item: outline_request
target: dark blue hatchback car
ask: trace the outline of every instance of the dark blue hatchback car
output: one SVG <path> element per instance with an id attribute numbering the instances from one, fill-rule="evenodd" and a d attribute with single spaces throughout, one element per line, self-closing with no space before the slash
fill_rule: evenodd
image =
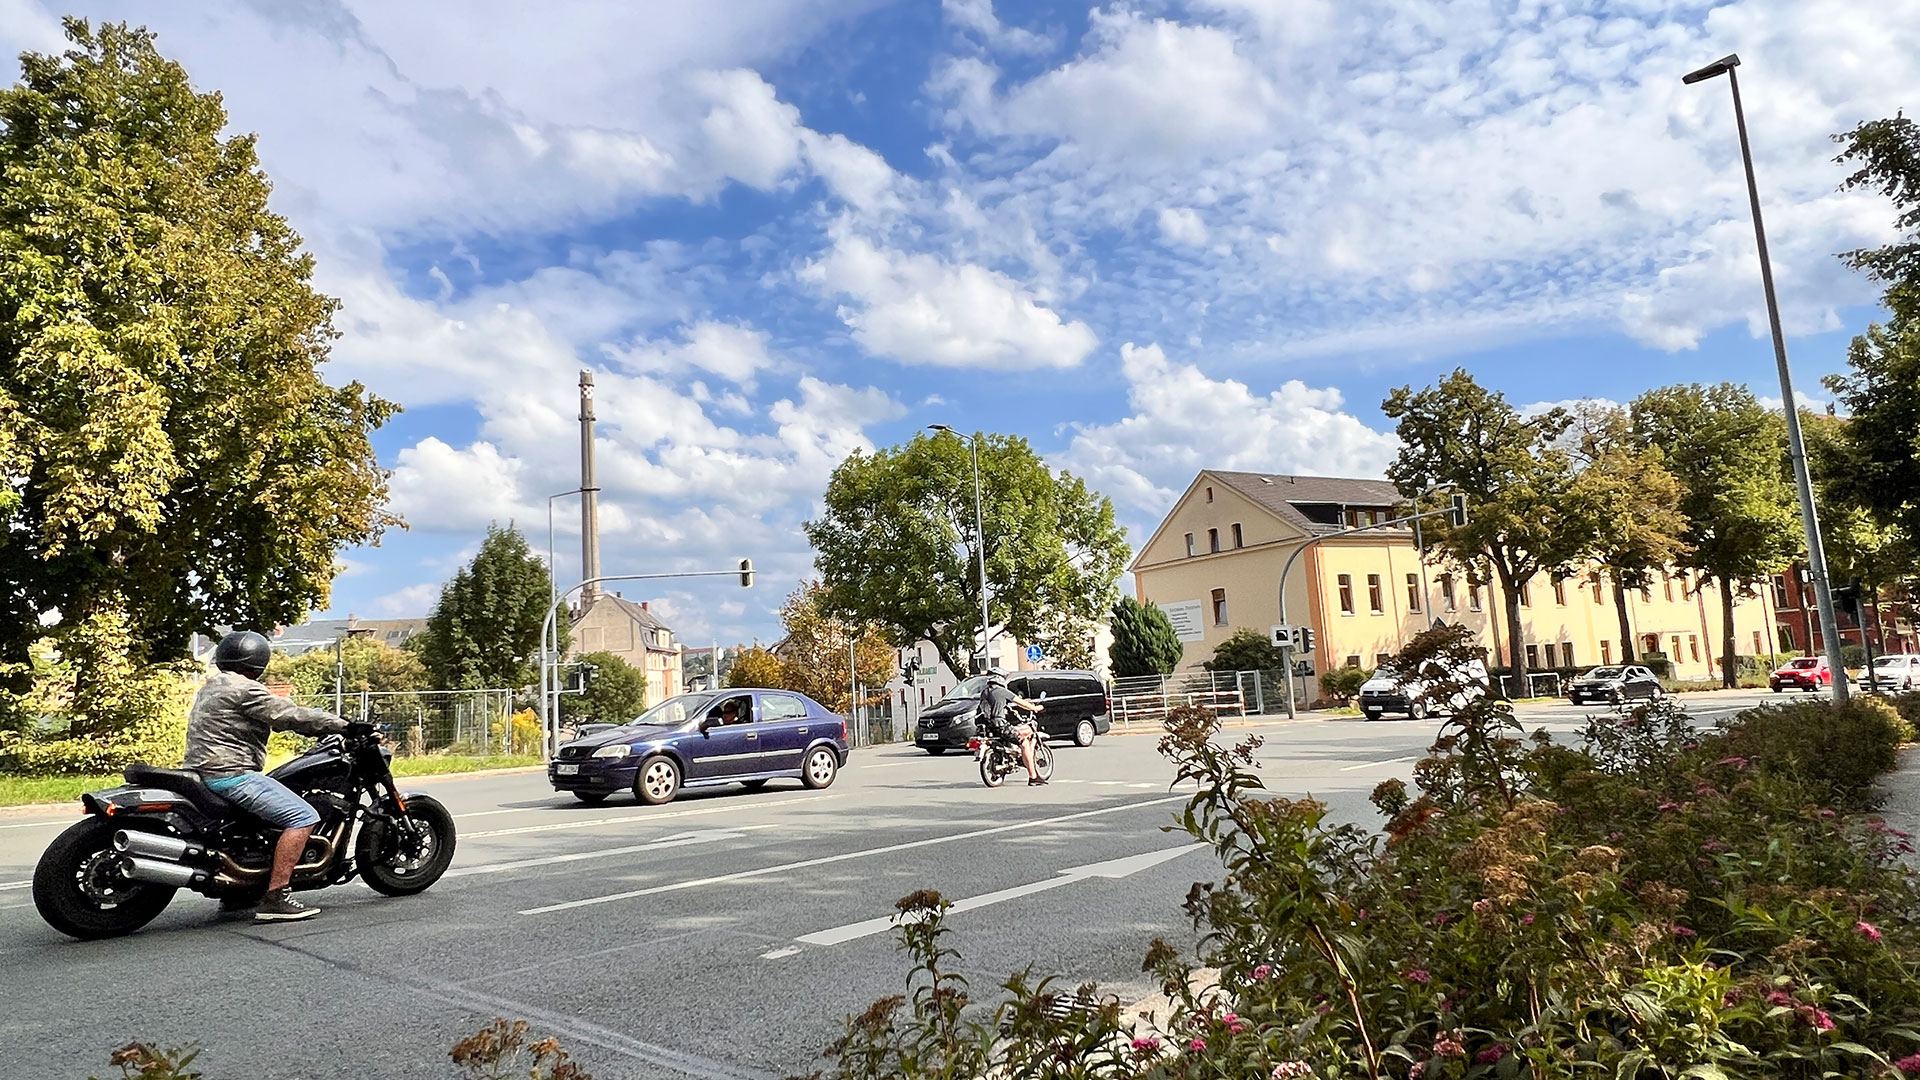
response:
<path id="1" fill-rule="evenodd" d="M 570 791 L 583 802 L 598 803 L 617 791 L 631 790 L 642 803 L 659 804 L 671 801 L 683 788 L 742 783 L 751 791 L 776 778 L 798 778 L 808 788 L 825 788 L 831 784 L 849 753 L 846 720 L 803 694 L 767 689 L 732 689 L 679 695 L 656 705 L 631 723 L 565 743 L 547 769 L 555 790 Z"/>

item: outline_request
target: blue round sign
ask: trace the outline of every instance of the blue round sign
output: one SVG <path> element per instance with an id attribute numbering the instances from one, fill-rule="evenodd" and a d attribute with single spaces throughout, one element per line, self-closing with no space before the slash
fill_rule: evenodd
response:
<path id="1" fill-rule="evenodd" d="M 1026 647 L 1025 653 L 1027 660 L 1031 663 L 1037 663 L 1043 658 L 1044 654 L 1042 647 L 1038 645 L 1030 645 Z"/>

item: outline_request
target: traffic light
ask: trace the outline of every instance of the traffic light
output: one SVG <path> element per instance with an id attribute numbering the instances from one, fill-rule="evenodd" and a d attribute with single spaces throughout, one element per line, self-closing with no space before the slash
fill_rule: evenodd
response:
<path id="1" fill-rule="evenodd" d="M 1467 495 L 1460 493 L 1451 494 L 1448 515 L 1448 520 L 1450 525 L 1457 528 L 1462 527 L 1466 524 Z"/>
<path id="2" fill-rule="evenodd" d="M 1856 622 L 1861 621 L 1862 584 L 1860 578 L 1855 577 L 1846 584 L 1834 586 L 1831 591 L 1833 602 L 1838 609 L 1852 615 Z"/>
<path id="3" fill-rule="evenodd" d="M 1314 629 L 1309 626 L 1298 627 L 1299 651 L 1310 655 L 1314 648 Z"/>
<path id="4" fill-rule="evenodd" d="M 742 559 L 739 564 L 740 578 L 740 583 L 743 588 L 751 588 L 754 573 L 751 559 Z"/>

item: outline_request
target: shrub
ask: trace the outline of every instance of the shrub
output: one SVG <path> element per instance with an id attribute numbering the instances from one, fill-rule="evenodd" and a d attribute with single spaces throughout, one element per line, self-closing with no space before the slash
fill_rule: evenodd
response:
<path id="1" fill-rule="evenodd" d="M 1914 742 L 1920 735 L 1920 707 L 1920 692 L 1910 692 L 1890 696 L 1884 700 L 1894 707 L 1904 726 L 1900 729 L 1903 742 Z"/>
<path id="2" fill-rule="evenodd" d="M 1857 644 L 1843 644 L 1841 650 L 1841 661 L 1844 667 L 1851 669 L 1863 668 L 1866 664 L 1867 654 L 1864 646 Z"/>
<path id="3" fill-rule="evenodd" d="M 1370 670 L 1353 667 L 1343 667 L 1323 672 L 1320 676 L 1320 681 L 1323 692 L 1343 705 L 1350 704 L 1358 695 L 1362 686 L 1373 675 Z"/>
<path id="4" fill-rule="evenodd" d="M 1848 810 L 1865 810 L 1873 804 L 1873 781 L 1896 766 L 1898 746 L 1905 740 L 1900 718 L 1894 707 L 1876 698 L 1857 696 L 1841 707 L 1821 699 L 1769 706 L 1738 714 L 1715 744 L 1728 756 L 1749 759 L 1771 772 L 1789 775 L 1804 783 L 1819 805 Z"/>

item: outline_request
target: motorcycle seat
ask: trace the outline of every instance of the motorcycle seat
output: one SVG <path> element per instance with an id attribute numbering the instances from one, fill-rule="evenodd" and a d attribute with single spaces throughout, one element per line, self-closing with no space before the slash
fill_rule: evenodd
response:
<path id="1" fill-rule="evenodd" d="M 237 807 L 208 787 L 198 773 L 191 770 L 163 768 L 137 763 L 125 767 L 123 774 L 129 784 L 157 788 L 177 793 L 185 797 L 203 812 L 216 817 L 226 817 L 237 813 Z"/>

